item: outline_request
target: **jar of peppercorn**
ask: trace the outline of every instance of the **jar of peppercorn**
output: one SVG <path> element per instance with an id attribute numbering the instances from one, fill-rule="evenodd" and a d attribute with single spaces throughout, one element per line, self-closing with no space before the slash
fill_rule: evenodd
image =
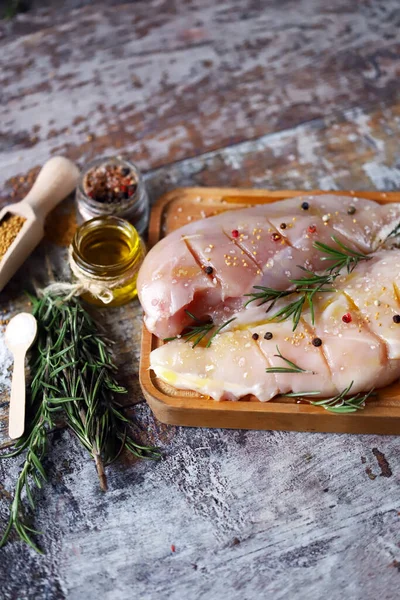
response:
<path id="1" fill-rule="evenodd" d="M 76 193 L 78 209 L 82 217 L 86 220 L 103 215 L 112 215 L 125 218 L 133 224 L 139 234 L 143 233 L 148 223 L 149 211 L 149 201 L 142 174 L 134 164 L 120 157 L 110 157 L 95 160 L 87 165 L 81 174 Z"/>

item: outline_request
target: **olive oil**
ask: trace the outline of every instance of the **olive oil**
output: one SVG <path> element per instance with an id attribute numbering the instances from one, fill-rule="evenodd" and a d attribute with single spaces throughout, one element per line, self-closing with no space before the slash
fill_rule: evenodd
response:
<path id="1" fill-rule="evenodd" d="M 83 223 L 76 233 L 71 247 L 71 267 L 75 276 L 87 290 L 81 295 L 86 301 L 101 306 L 107 305 L 115 306 L 124 304 L 137 295 L 136 284 L 138 271 L 143 261 L 145 253 L 144 245 L 139 235 L 133 226 L 125 220 L 112 216 L 102 216 Z"/>
<path id="2" fill-rule="evenodd" d="M 84 259 L 89 263 L 93 265 L 104 266 L 104 267 L 118 265 L 126 260 L 135 250 L 130 236 L 121 228 L 112 224 L 106 224 L 88 232 L 86 236 L 83 237 L 81 245 L 81 252 Z"/>

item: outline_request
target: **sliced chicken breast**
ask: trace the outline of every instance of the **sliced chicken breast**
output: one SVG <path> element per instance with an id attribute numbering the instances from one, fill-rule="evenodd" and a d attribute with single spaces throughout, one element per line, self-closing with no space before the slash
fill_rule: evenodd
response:
<path id="1" fill-rule="evenodd" d="M 318 391 L 320 398 L 338 394 L 352 384 L 351 391 L 355 393 L 389 385 L 400 376 L 400 307 L 398 291 L 400 287 L 400 250 L 379 251 L 371 260 L 360 262 L 352 273 L 339 276 L 335 282 L 335 292 L 319 293 L 314 296 L 314 323 L 309 309 L 304 310 L 294 332 L 292 320 L 280 322 L 271 319 L 275 310 L 291 300 L 286 298 L 270 312 L 266 313 L 265 306 L 252 306 L 237 313 L 235 319 L 214 338 L 209 348 L 199 345 L 194 349 L 182 338 L 169 342 L 151 353 L 151 367 L 162 380 L 178 388 L 192 389 L 218 400 L 225 399 L 237 400 L 252 394 L 263 402 L 280 393 Z M 292 373 L 288 360 L 298 368 Z M 279 369 L 276 373 L 267 372 L 270 368 Z M 280 368 L 285 368 L 286 372 L 279 372 Z"/>

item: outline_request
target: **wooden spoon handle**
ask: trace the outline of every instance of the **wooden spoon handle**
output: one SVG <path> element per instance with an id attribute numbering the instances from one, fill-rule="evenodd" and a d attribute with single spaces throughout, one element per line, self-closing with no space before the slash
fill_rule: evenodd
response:
<path id="1" fill-rule="evenodd" d="M 26 396 L 25 379 L 25 352 L 16 352 L 14 356 L 14 362 L 9 411 L 9 436 L 12 440 L 23 436 L 25 425 L 25 400 Z"/>
<path id="2" fill-rule="evenodd" d="M 77 184 L 79 176 L 79 171 L 75 164 L 65 157 L 57 156 L 47 161 L 41 170 L 33 186 L 30 191 L 22 202 L 30 205 L 36 214 L 45 217 L 56 205 L 73 191 Z"/>

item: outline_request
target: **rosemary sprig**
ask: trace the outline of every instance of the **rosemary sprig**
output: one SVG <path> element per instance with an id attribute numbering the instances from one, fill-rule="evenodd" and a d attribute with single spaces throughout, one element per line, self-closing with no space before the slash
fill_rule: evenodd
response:
<path id="1" fill-rule="evenodd" d="M 303 369 L 282 355 L 277 345 L 276 348 L 278 352 L 274 356 L 282 359 L 289 367 L 272 367 L 266 368 L 266 373 L 310 373 L 310 371 Z"/>
<path id="2" fill-rule="evenodd" d="M 250 297 L 250 299 L 245 303 L 245 307 L 256 300 L 260 300 L 258 307 L 268 302 L 270 302 L 266 312 L 270 311 L 279 299 L 292 294 L 294 290 L 283 291 L 275 290 L 275 289 L 262 286 L 253 286 L 253 288 L 260 291 L 258 292 L 245 294 L 244 297 Z"/>
<path id="3" fill-rule="evenodd" d="M 41 406 L 37 406 L 36 420 L 25 439 L 21 438 L 15 445 L 16 449 L 12 452 L 1 456 L 1 458 L 10 458 L 18 455 L 26 448 L 28 448 L 26 456 L 16 484 L 15 493 L 10 508 L 10 513 L 8 522 L 0 543 L 0 548 L 6 543 L 13 527 L 21 539 L 39 553 L 42 553 L 31 537 L 31 533 L 40 533 L 26 525 L 26 520 L 24 515 L 22 494 L 24 490 L 30 507 L 35 510 L 35 504 L 31 488 L 33 483 L 39 490 L 45 480 L 46 482 L 46 475 L 42 463 L 44 457 L 47 449 L 47 435 L 49 430 L 55 426 L 52 418 L 48 400 L 44 398 Z"/>
<path id="4" fill-rule="evenodd" d="M 30 534 L 38 533 L 26 524 L 23 496 L 23 490 L 31 507 L 35 508 L 31 486 L 41 487 L 46 478 L 43 462 L 48 444 L 48 433 L 55 425 L 55 416 L 60 417 L 86 448 L 94 460 L 102 489 L 107 490 L 107 482 L 104 467 L 116 459 L 124 449 L 141 458 L 155 459 L 160 456 L 157 449 L 138 444 L 128 433 L 128 421 L 114 395 L 127 392 L 115 380 L 116 367 L 112 359 L 109 342 L 76 298 L 66 301 L 59 297 L 46 295 L 41 299 L 32 298 L 33 312 L 38 321 L 38 339 L 31 356 L 31 370 L 34 375 L 31 385 L 31 396 L 27 414 L 28 431 L 15 444 L 13 452 L 0 457 L 9 458 L 26 453 L 17 482 L 14 496 L 10 509 L 10 519 L 0 544 L 5 545 L 13 527 L 21 538 L 36 550 L 40 551 Z"/>
<path id="5" fill-rule="evenodd" d="M 185 339 L 186 342 L 193 341 L 192 348 L 194 348 L 206 337 L 208 333 L 212 332 L 212 335 L 208 339 L 206 346 L 206 349 L 210 347 L 213 340 L 218 333 L 229 324 L 237 318 L 235 316 L 217 327 L 214 325 L 213 320 L 203 321 L 187 310 L 184 312 L 196 323 L 188 326 L 187 329 L 180 337 Z M 166 342 L 178 339 L 178 335 L 173 337 L 165 338 L 162 340 Z"/>
<path id="6" fill-rule="evenodd" d="M 307 400 L 311 404 L 315 406 L 320 406 L 330 412 L 338 414 L 345 414 L 355 412 L 364 409 L 368 398 L 374 394 L 374 389 L 373 389 L 366 393 L 359 393 L 347 398 L 354 383 L 353 380 L 349 385 L 349 386 L 335 396 L 317 401 L 308 400 L 308 397 L 319 395 L 321 392 L 312 391 L 308 392 L 301 392 L 284 394 L 285 397 L 300 398 Z"/>
<path id="7" fill-rule="evenodd" d="M 369 260 L 372 258 L 360 252 L 354 251 L 345 245 L 335 236 L 331 236 L 331 238 L 342 250 L 337 249 L 320 242 L 314 242 L 313 246 L 318 250 L 327 255 L 328 256 L 322 258 L 322 260 L 335 260 L 334 264 L 329 267 L 327 271 L 336 277 L 342 269 L 346 269 L 348 274 L 352 272 L 361 260 Z"/>
<path id="8" fill-rule="evenodd" d="M 280 322 L 292 318 L 294 331 L 298 325 L 303 311 L 307 305 L 310 310 L 312 324 L 314 325 L 314 294 L 336 291 L 332 286 L 342 269 L 346 269 L 348 273 L 352 272 L 361 260 L 370 260 L 370 257 L 347 247 L 333 235 L 332 239 L 340 248 L 334 248 L 320 242 L 316 242 L 312 245 L 318 250 L 326 255 L 322 260 L 335 260 L 334 264 L 330 266 L 320 275 L 306 268 L 298 266 L 307 274 L 303 277 L 289 280 L 294 289 L 282 291 L 260 286 L 254 286 L 257 292 L 246 294 L 250 299 L 246 302 L 245 306 L 254 301 L 259 301 L 258 307 L 270 301 L 270 303 L 266 311 L 268 313 L 279 299 L 297 293 L 298 298 L 283 307 L 273 314 L 269 319 Z"/>
<path id="9" fill-rule="evenodd" d="M 334 291 L 331 287 L 324 287 L 329 284 L 334 280 L 333 276 L 329 274 L 323 275 L 318 275 L 307 269 L 300 267 L 307 275 L 302 278 L 289 280 L 296 286 L 295 293 L 299 295 L 298 299 L 284 306 L 271 316 L 271 320 L 275 320 L 281 322 L 291 317 L 293 322 L 293 331 L 297 328 L 304 308 L 308 305 L 310 309 L 311 321 L 313 325 L 315 320 L 313 299 L 316 293 L 322 292 L 323 293 Z"/>

